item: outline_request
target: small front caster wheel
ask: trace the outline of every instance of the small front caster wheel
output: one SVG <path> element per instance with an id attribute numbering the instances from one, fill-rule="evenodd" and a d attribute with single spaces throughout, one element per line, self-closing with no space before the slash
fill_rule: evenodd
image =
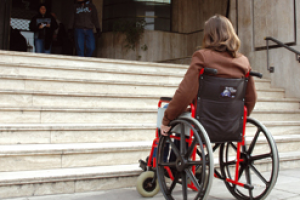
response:
<path id="1" fill-rule="evenodd" d="M 159 185 L 157 180 L 153 183 L 152 183 L 154 175 L 154 172 L 152 171 L 148 171 L 141 173 L 141 174 L 137 179 L 136 188 L 139 193 L 144 197 L 152 197 L 156 195 L 159 191 Z"/>

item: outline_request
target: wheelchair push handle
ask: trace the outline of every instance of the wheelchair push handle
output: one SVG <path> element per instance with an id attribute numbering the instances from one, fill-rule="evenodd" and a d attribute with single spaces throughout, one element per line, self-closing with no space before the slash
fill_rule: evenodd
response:
<path id="1" fill-rule="evenodd" d="M 263 76 L 263 74 L 256 72 L 252 72 L 252 71 L 248 74 L 251 76 L 255 76 L 261 79 Z"/>
<path id="2" fill-rule="evenodd" d="M 173 99 L 170 97 L 160 97 L 160 100 L 164 102 L 169 102 Z"/>
<path id="3" fill-rule="evenodd" d="M 215 75 L 219 72 L 218 71 L 217 69 L 209 68 L 204 68 L 204 74 L 211 74 Z"/>

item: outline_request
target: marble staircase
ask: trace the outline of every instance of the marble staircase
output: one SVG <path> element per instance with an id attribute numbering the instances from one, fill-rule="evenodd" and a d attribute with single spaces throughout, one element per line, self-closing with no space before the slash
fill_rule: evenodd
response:
<path id="1" fill-rule="evenodd" d="M 114 188 L 131 187 L 135 185 L 135 181 L 140 172 L 137 162 L 140 158 L 145 158 L 149 153 L 155 132 L 157 105 L 160 96 L 172 96 L 181 80 L 188 66 L 184 65 L 150 63 L 92 58 L 82 58 L 35 54 L 0 51 L 0 199 L 7 198 L 81 192 Z M 277 143 L 281 159 L 281 168 L 292 168 L 300 164 L 300 99 L 284 98 L 284 90 L 277 88 L 272 88 L 269 80 L 255 80 L 259 98 L 252 117 L 262 121 L 272 133 Z M 259 146 L 264 147 L 263 141 Z"/>

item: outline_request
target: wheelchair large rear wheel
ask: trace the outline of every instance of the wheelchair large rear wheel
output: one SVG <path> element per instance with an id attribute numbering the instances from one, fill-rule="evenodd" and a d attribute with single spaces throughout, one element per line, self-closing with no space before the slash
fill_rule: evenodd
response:
<path id="1" fill-rule="evenodd" d="M 158 145 L 157 166 L 157 173 L 159 185 L 166 200 L 181 199 L 206 199 L 209 193 L 213 177 L 214 164 L 213 159 L 213 153 L 209 139 L 203 127 L 195 120 L 191 118 L 182 118 L 171 122 L 171 127 L 170 136 L 166 137 L 161 137 Z M 190 134 L 190 130 L 193 130 L 194 134 L 192 138 L 185 136 Z M 193 152 L 195 152 L 195 157 L 192 159 Z M 182 187 L 175 187 L 178 183 Z M 189 139 L 191 143 L 186 143 Z"/>
<path id="2" fill-rule="evenodd" d="M 238 173 L 240 182 L 248 184 L 248 189 L 236 185 L 225 181 L 226 186 L 233 196 L 241 200 L 261 200 L 266 198 L 274 186 L 277 180 L 279 168 L 279 158 L 277 148 L 274 140 L 271 134 L 259 121 L 249 118 L 247 120 L 246 139 L 245 146 L 242 146 L 240 155 L 243 160 L 240 164 Z M 235 180 L 235 170 L 236 162 L 237 144 L 233 142 L 229 142 L 221 145 L 220 150 L 220 169 L 223 177 Z"/>

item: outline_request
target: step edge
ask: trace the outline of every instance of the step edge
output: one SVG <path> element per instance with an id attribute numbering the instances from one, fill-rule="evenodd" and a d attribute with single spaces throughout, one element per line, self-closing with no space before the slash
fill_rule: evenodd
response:
<path id="1" fill-rule="evenodd" d="M 121 93 L 105 93 L 77 92 L 62 92 L 42 91 L 22 90 L 0 90 L 0 94 L 21 95 L 43 96 L 53 96 L 74 97 L 110 97 L 131 98 L 159 98 L 162 96 L 160 95 L 153 95 L 141 94 Z M 273 97 L 259 97 L 258 100 L 264 100 L 273 101 L 274 98 L 277 100 L 283 101 L 286 99 L 288 99 L 300 102 L 300 99 L 296 98 Z"/>
<path id="2" fill-rule="evenodd" d="M 151 86 L 162 87 L 160 86 L 167 87 L 176 87 L 179 85 L 177 84 L 155 82 L 149 82 L 133 81 L 129 81 L 109 80 L 99 80 L 79 79 L 67 79 L 51 77 L 34 76 L 14 75 L 0 75 L 0 79 L 11 80 L 20 80 L 25 81 L 23 80 L 32 81 L 49 81 L 62 82 L 81 83 L 97 84 L 112 85 L 126 85 L 145 86 Z"/>
<path id="3" fill-rule="evenodd" d="M 26 111 L 31 112 L 29 111 L 36 112 L 87 112 L 94 113 L 98 112 L 123 113 L 129 113 L 127 112 L 139 113 L 143 112 L 150 113 L 157 113 L 157 108 L 145 108 L 147 109 L 141 108 L 127 108 L 105 108 L 101 109 L 97 108 L 98 109 L 86 108 L 54 108 L 34 107 L 29 107 L 31 108 L 25 107 L 2 107 L 1 106 L 0 111 Z M 285 109 L 281 110 L 263 109 L 254 109 L 253 114 L 266 114 L 270 113 L 277 114 L 300 114 L 300 109 Z"/>
<path id="4" fill-rule="evenodd" d="M 89 58 L 74 56 L 65 56 L 59 55 L 61 56 L 56 55 L 40 54 L 35 53 L 19 52 L 13 52 L 0 50 L 0 56 L 22 57 L 37 58 L 64 60 L 73 61 L 89 62 L 96 63 L 106 63 L 123 64 L 140 65 L 145 66 L 143 65 L 153 66 L 153 67 L 157 66 L 161 66 L 165 68 L 188 68 L 188 65 L 176 64 L 166 63 L 168 64 L 163 63 L 147 62 L 138 61 L 126 60 L 119 59 L 99 58 Z M 20 64 L 22 64 L 21 61 Z"/>
<path id="5" fill-rule="evenodd" d="M 140 174 L 142 170 L 136 165 L 129 165 L 107 166 L 90 167 L 72 168 L 66 168 L 50 170 L 27 171 L 19 172 L 0 172 L 0 175 L 4 173 L 8 175 L 21 174 L 28 174 L 27 177 L 19 178 L 2 179 L 2 181 L 0 177 L 0 186 L 3 186 L 19 184 L 45 183 L 50 182 L 64 182 L 78 180 L 96 179 L 103 178 L 112 178 L 132 176 L 136 176 Z M 110 168 L 110 172 L 103 172 L 103 168 L 108 167 Z M 56 172 L 56 175 L 52 175 L 46 176 L 51 172 Z M 67 175 L 62 175 L 62 171 L 68 171 Z M 94 172 L 95 168 L 99 170 L 98 172 Z M 85 170 L 85 173 L 82 173 L 82 170 Z M 32 176 L 31 174 L 35 174 L 37 176 Z M 125 168 L 127 170 L 124 170 L 124 166 Z"/>
<path id="6" fill-rule="evenodd" d="M 98 73 L 102 73 L 121 74 L 128 74 L 137 75 L 156 76 L 163 76 L 163 77 L 167 76 L 174 77 L 178 77 L 183 78 L 184 74 L 183 72 L 181 75 L 170 73 L 151 73 L 149 72 L 147 73 L 142 70 L 131 71 L 122 69 L 123 70 L 118 70 L 116 71 L 117 68 L 100 68 L 80 67 L 73 67 L 75 66 L 70 67 L 55 65 L 54 66 L 48 65 L 38 65 L 40 64 L 29 65 L 25 63 L 18 64 L 12 63 L 6 63 L 0 62 L 0 66 L 7 67 L 25 68 L 42 69 L 54 69 L 61 70 L 78 71 L 93 72 Z M 9 65 L 7 66 L 2 66 L 4 65 Z"/>
<path id="7" fill-rule="evenodd" d="M 11 176 L 11 175 L 20 173 L 39 174 L 48 174 L 49 171 L 53 171 L 55 170 L 40 170 L 36 171 L 32 171 L 12 172 L 0 172 L 0 186 L 18 185 L 23 184 L 41 183 L 54 182 L 64 182 L 78 180 L 83 180 L 97 178 L 97 173 L 92 172 L 94 173 L 87 174 L 89 173 L 82 174 L 84 173 L 80 173 L 76 177 L 75 172 L 72 176 L 70 173 L 71 178 L 70 179 L 66 179 L 63 175 L 58 176 L 49 176 L 48 178 L 44 176 L 40 176 L 39 178 L 31 176 L 24 178 L 20 178 L 1 180 L 1 174 L 5 173 Z M 111 176 L 105 175 L 98 178 L 116 178 L 119 176 L 138 176 L 142 171 L 142 170 L 138 168 L 137 164 L 133 165 L 127 165 L 128 166 L 132 167 L 132 170 L 124 173 L 120 172 L 117 174 L 114 172 L 111 173 Z M 300 152 L 289 152 L 287 153 L 279 153 L 280 161 L 283 162 L 285 161 L 300 160 Z M 90 169 L 96 167 L 85 167 L 81 168 L 76 168 L 79 170 L 86 169 L 86 171 L 90 172 L 89 168 Z M 65 168 L 61 169 L 56 169 L 55 171 L 68 171 L 71 169 L 69 168 Z M 124 165 L 119 165 L 114 167 L 121 169 Z M 217 162 L 215 162 L 215 166 L 219 166 Z M 97 167 L 101 172 L 101 167 Z M 38 179 L 44 179 L 43 181 Z M 104 166 L 102 167 L 106 167 L 108 166 Z M 23 179 L 23 181 L 20 180 Z M 215 160 L 217 159 L 216 157 Z"/>
<path id="8" fill-rule="evenodd" d="M 38 155 L 57 155 L 80 154 L 92 153 L 121 152 L 130 152 L 142 150 L 143 151 L 150 150 L 152 145 L 153 141 L 139 141 L 137 142 L 120 142 L 98 143 L 80 143 L 58 144 L 23 144 L 21 145 L 17 144 L 11 145 L 0 145 L 0 156 L 6 157 L 9 156 L 19 156 L 24 155 L 28 156 L 33 155 L 33 156 Z"/>

